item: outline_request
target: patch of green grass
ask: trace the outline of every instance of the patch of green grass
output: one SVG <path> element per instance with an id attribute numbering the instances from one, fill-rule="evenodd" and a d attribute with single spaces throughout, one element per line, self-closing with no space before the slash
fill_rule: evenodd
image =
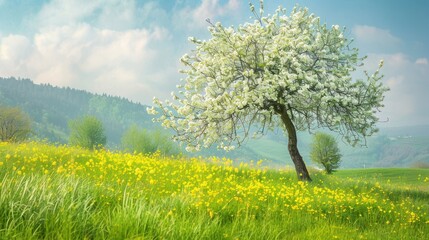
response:
<path id="1" fill-rule="evenodd" d="M 424 169 L 405 171 L 401 169 L 340 170 L 333 175 L 312 172 L 313 183 L 297 182 L 295 172 L 271 170 L 245 165 L 237 167 L 229 160 L 174 157 L 163 157 L 159 155 L 137 155 L 103 151 L 91 151 L 65 146 L 53 146 L 41 143 L 10 144 L 0 143 L 0 239 L 336 239 L 377 239 L 381 236 L 387 239 L 424 239 L 429 233 L 428 192 L 413 187 L 426 184 L 427 173 Z M 400 176 L 397 181 L 388 180 Z"/>
<path id="2" fill-rule="evenodd" d="M 373 183 L 377 183 L 382 184 L 386 186 L 390 186 L 394 188 L 399 188 L 405 190 L 416 190 L 429 192 L 429 169 L 421 169 L 399 168 L 385 168 L 379 169 L 376 168 L 372 169 L 357 169 L 339 170 L 335 172 L 335 176 L 348 179 L 351 179 L 355 181 L 365 181 Z"/>

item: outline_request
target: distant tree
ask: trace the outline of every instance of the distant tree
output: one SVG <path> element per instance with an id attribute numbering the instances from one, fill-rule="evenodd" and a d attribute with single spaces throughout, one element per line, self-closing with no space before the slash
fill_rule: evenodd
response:
<path id="1" fill-rule="evenodd" d="M 158 129 L 154 131 L 149 131 L 145 129 L 142 129 L 135 125 L 132 125 L 125 133 L 121 139 L 122 145 L 124 150 L 132 152 L 145 153 L 152 153 L 158 151 L 164 154 L 168 155 L 177 154 L 180 152 L 178 146 L 171 140 L 167 134 Z"/>
<path id="2" fill-rule="evenodd" d="M 341 155 L 336 141 L 334 137 L 328 134 L 320 132 L 318 132 L 314 135 L 310 153 L 310 157 L 312 161 L 321 166 L 325 169 L 326 173 L 331 174 L 335 169 L 339 168 L 341 159 Z"/>
<path id="3" fill-rule="evenodd" d="M 29 117 L 19 108 L 15 107 L 6 107 L 0 106 L 0 140 L 2 141 L 15 142 L 19 142 L 27 139 L 31 132 L 31 121 Z"/>
<path id="4" fill-rule="evenodd" d="M 186 143 L 188 151 L 196 151 L 214 144 L 225 150 L 231 150 L 240 145 L 249 137 L 264 135 L 268 131 L 282 127 L 288 137 L 288 150 L 295 167 L 298 179 L 307 181 L 311 179 L 298 148 L 297 130 L 304 130 L 324 127 L 342 134 L 348 143 L 355 145 L 377 131 L 376 125 L 378 119 L 375 113 L 383 106 L 384 93 L 388 90 L 381 82 L 382 76 L 379 72 L 382 62 L 374 74 L 365 73 L 365 79 L 353 79 L 352 74 L 363 62 L 364 58 L 359 57 L 358 49 L 351 46 L 352 40 L 347 39 L 345 29 L 335 25 L 329 27 L 305 8 L 295 7 L 289 14 L 281 7 L 273 14 L 264 17 L 263 1 L 261 0 L 260 11 L 256 11 L 254 5 L 249 6 L 256 17 L 255 21 L 243 24 L 236 28 L 223 26 L 220 22 L 214 24 L 209 21 L 211 38 L 207 40 L 189 39 L 196 47 L 190 54 L 185 54 L 180 61 L 187 67 L 181 72 L 187 75 L 177 93 L 172 94 L 174 101 L 161 101 L 155 98 L 154 103 L 158 108 L 148 108 L 148 112 L 152 114 L 162 113 L 157 119 L 164 127 L 173 129 L 176 133 L 174 139 Z"/>
<path id="5" fill-rule="evenodd" d="M 94 116 L 86 116 L 84 117 L 69 121 L 70 135 L 69 142 L 71 145 L 80 146 L 84 148 L 90 149 L 92 150 L 97 148 L 102 147 L 106 144 L 107 140 L 102 122 Z"/>

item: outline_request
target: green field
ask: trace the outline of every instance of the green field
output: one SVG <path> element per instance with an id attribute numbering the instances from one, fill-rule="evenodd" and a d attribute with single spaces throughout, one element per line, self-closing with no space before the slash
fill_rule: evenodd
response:
<path id="1" fill-rule="evenodd" d="M 56 146 L 33 142 L 20 144 L 0 143 L 0 239 L 380 239 L 425 239 L 429 234 L 429 171 L 425 169 L 373 169 L 341 170 L 330 176 L 317 172 L 312 172 L 313 183 L 298 182 L 294 172 L 283 170 L 268 170 L 260 163 L 235 165 L 231 160 L 214 158 L 210 159 L 138 154 L 104 151 L 91 151 L 65 146 Z"/>
<path id="2" fill-rule="evenodd" d="M 379 169 L 376 168 L 372 169 L 364 169 L 342 170 L 339 171 L 334 175 L 340 178 L 345 178 L 350 180 L 359 181 L 365 181 L 374 184 L 381 184 L 385 187 L 389 187 L 394 189 L 407 190 L 413 191 L 411 190 L 426 192 L 429 194 L 429 169 L 421 169 L 399 168 L 389 168 Z"/>

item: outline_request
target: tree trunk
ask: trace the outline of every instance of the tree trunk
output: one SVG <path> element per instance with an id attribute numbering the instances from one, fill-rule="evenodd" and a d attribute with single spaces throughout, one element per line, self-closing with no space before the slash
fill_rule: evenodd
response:
<path id="1" fill-rule="evenodd" d="M 285 106 L 282 106 L 280 112 L 281 118 L 284 124 L 288 134 L 288 150 L 292 160 L 294 164 L 298 179 L 301 181 L 311 181 L 311 179 L 305 164 L 299 152 L 297 145 L 297 139 L 296 130 L 294 125 L 288 114 Z"/>

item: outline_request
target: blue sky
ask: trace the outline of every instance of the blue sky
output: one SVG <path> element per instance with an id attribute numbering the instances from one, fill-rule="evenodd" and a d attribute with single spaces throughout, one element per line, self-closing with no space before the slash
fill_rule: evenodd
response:
<path id="1" fill-rule="evenodd" d="M 210 18 L 214 22 L 220 21 L 225 25 L 239 25 L 249 20 L 248 1 L 232 0 L 164 0 L 156 1 L 134 0 L 0 0 L 0 77 L 12 76 L 31 79 L 37 83 L 48 83 L 58 86 L 68 86 L 93 92 L 122 96 L 149 105 L 154 95 L 162 99 L 168 98 L 182 76 L 177 72 L 181 67 L 179 60 L 181 56 L 193 48 L 187 41 L 188 36 L 208 38 L 206 18 Z M 363 0 L 355 1 L 333 0 L 317 1 L 265 0 L 266 13 L 272 13 L 279 4 L 289 9 L 296 4 L 307 7 L 329 25 L 337 24 L 346 27 L 348 36 L 355 39 L 354 46 L 359 48 L 361 55 L 369 55 L 365 65 L 369 69 L 374 69 L 380 59 L 385 59 L 384 76 L 383 82 L 392 89 L 386 96 L 385 107 L 379 115 L 381 120 L 390 119 L 387 123 L 381 122 L 380 126 L 396 126 L 429 124 L 429 1 L 423 0 L 408 1 L 404 0 Z"/>

